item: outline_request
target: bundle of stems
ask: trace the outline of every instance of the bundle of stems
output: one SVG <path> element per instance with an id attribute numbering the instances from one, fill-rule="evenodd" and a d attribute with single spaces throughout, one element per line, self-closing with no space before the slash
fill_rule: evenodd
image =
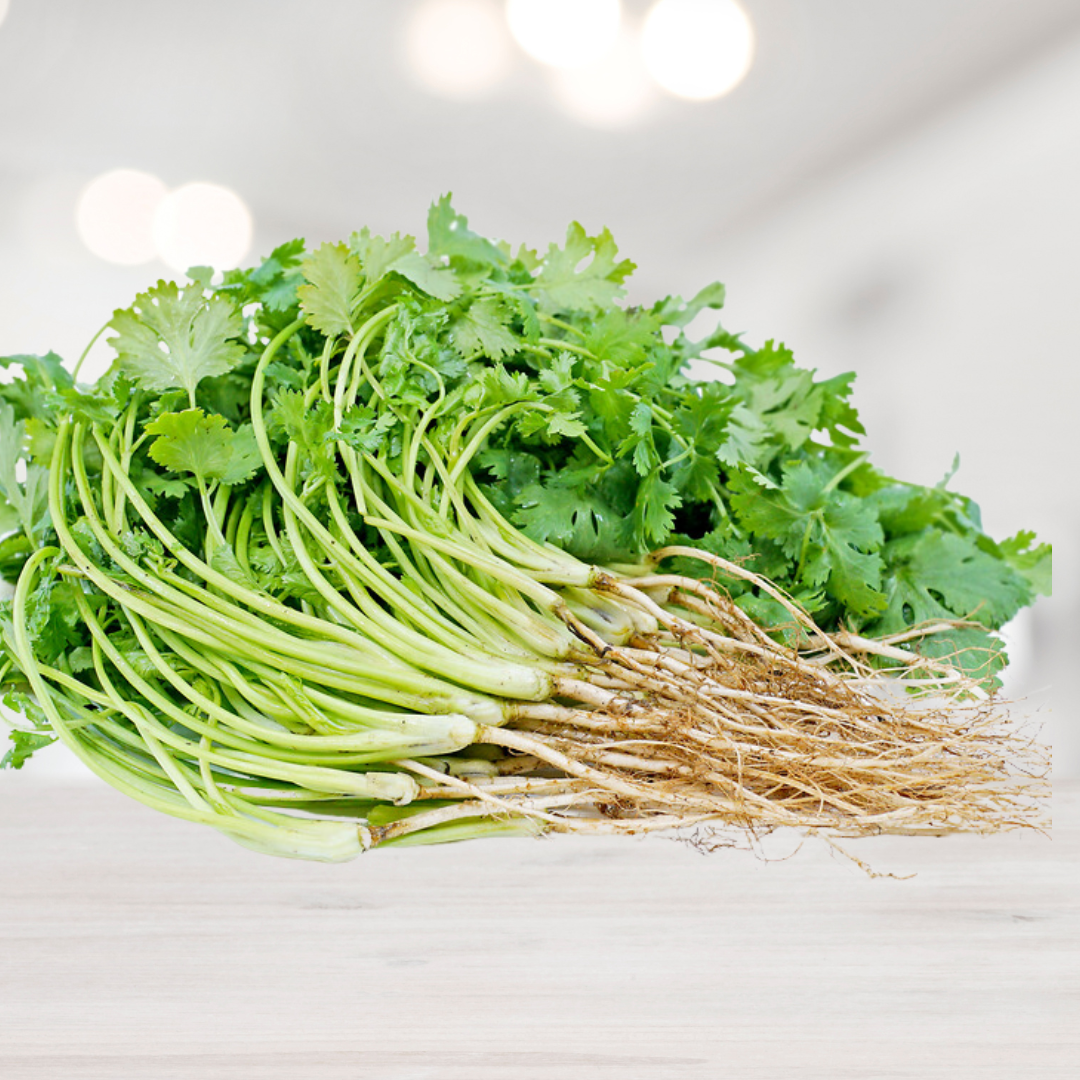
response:
<path id="1" fill-rule="evenodd" d="M 300 436 L 275 428 L 266 373 L 305 326 L 298 318 L 267 343 L 251 377 L 250 417 L 261 477 L 253 492 L 194 472 L 205 519 L 200 549 L 182 541 L 146 500 L 133 474 L 154 432 L 139 392 L 115 420 L 64 417 L 50 452 L 48 507 L 56 542 L 33 552 L 23 568 L 12 603 L 11 650 L 53 732 L 108 783 L 167 813 L 214 826 L 243 844 L 279 854 L 338 861 L 376 846 L 548 832 L 635 833 L 697 825 L 760 832 L 783 825 L 842 835 L 990 830 L 1038 823 L 1047 769 L 1045 751 L 955 666 L 908 651 L 904 641 L 825 632 L 777 587 L 737 563 L 682 544 L 658 549 L 638 564 L 595 566 L 521 533 L 491 504 L 471 467 L 492 434 L 535 401 L 471 409 L 432 372 L 439 389 L 423 410 L 399 408 L 368 360 L 395 307 L 388 304 L 345 340 L 330 339 L 301 391 L 304 411 L 331 410 L 334 432 L 357 404 L 374 403 L 402 424 L 402 445 L 365 451 L 340 438 L 329 442 L 330 467 L 311 468 Z M 39 658 L 34 631 L 34 598 L 64 584 L 91 642 L 79 663 Z M 748 583 L 787 610 L 788 626 L 762 629 L 726 593 L 732 581 Z M 303 584 L 303 602 L 286 603 L 258 585 L 255 563 L 268 551 Z"/>

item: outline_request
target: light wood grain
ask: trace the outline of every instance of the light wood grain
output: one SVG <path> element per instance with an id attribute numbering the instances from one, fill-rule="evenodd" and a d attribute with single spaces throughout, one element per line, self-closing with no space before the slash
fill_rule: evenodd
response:
<path id="1" fill-rule="evenodd" d="M 34 780 L 30 769 L 0 780 L 0 1077 L 76 1080 L 278 1080 L 504 1080 L 852 1078 L 1073 1078 L 1080 1074 L 1080 791 L 1058 789 L 1053 837 L 1013 834 L 990 838 L 878 839 L 849 845 L 878 870 L 918 874 L 913 880 L 871 879 L 818 843 L 808 843 L 789 861 L 767 863 L 745 852 L 702 854 L 667 840 L 502 840 L 439 848 L 375 852 L 343 867 L 286 862 L 252 854 L 205 830 L 158 816 L 93 783 Z M 791 851 L 796 839 L 777 836 L 769 852 Z"/>

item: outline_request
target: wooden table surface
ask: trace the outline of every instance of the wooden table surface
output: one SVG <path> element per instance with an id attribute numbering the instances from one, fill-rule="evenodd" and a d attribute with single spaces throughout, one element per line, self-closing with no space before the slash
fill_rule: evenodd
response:
<path id="1" fill-rule="evenodd" d="M 1077 1078 L 1080 1066 L 1080 789 L 1058 787 L 1052 840 L 1037 834 L 921 839 L 881 838 L 847 845 L 878 870 L 918 874 L 912 880 L 873 879 L 814 840 L 787 861 L 764 861 L 745 851 L 703 854 L 665 838 L 496 840 L 436 848 L 381 851 L 340 866 L 288 862 L 250 853 L 209 831 L 160 816 L 95 783 L 35 778 L 32 766 L 0 776 L 0 1077 L 69 1080 L 277 1080 L 569 1080 L 974 1078 Z M 798 838 L 773 836 L 767 854 L 790 852 Z"/>

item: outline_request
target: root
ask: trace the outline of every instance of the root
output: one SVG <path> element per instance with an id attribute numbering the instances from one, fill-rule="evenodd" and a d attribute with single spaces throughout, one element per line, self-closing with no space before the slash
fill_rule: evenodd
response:
<path id="1" fill-rule="evenodd" d="M 827 635 L 787 597 L 751 572 L 712 556 L 679 547 L 657 552 L 654 561 L 676 555 L 698 558 L 757 586 L 785 606 L 798 633 L 798 647 L 781 643 L 759 627 L 720 589 L 701 581 L 658 572 L 635 580 L 599 573 L 594 587 L 601 596 L 649 615 L 657 627 L 621 645 L 601 642 L 567 611 L 563 619 L 590 651 L 555 681 L 552 701 L 516 703 L 503 727 L 480 727 L 478 741 L 504 750 L 498 776 L 469 781 L 425 772 L 413 762 L 400 763 L 431 782 L 425 798 L 468 798 L 467 802 L 421 813 L 385 828 L 386 838 L 469 816 L 531 817 L 549 831 L 633 833 L 704 824 L 708 829 L 734 827 L 753 837 L 782 826 L 849 838 L 882 833 L 927 834 L 1044 826 L 1043 798 L 1049 789 L 1049 751 L 1016 726 L 1002 703 L 994 702 L 946 660 L 928 660 L 900 647 L 910 634 L 879 642 L 846 632 Z M 867 656 L 881 657 L 919 678 L 905 683 L 870 667 Z"/>

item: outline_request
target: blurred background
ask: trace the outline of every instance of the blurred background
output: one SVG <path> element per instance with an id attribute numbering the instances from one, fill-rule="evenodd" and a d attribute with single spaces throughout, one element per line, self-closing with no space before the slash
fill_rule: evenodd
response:
<path id="1" fill-rule="evenodd" d="M 561 238 L 573 218 L 593 232 L 606 225 L 638 267 L 629 299 L 690 292 L 717 278 L 729 286 L 725 324 L 755 342 L 776 336 L 824 375 L 857 369 L 856 397 L 877 463 L 905 479 L 935 484 L 961 455 L 954 487 L 976 498 L 995 537 L 1031 527 L 1060 547 L 1056 591 L 1009 627 L 1014 662 L 1008 689 L 1044 717 L 1058 777 L 1080 776 L 1080 678 L 1068 660 L 1080 607 L 1075 413 L 1080 387 L 1080 0 L 472 0 L 187 0 L 182 5 L 130 0 L 0 0 L 0 355 L 56 350 L 73 362 L 110 313 L 155 279 L 206 262 L 221 268 L 251 263 L 287 238 L 338 239 L 361 226 L 423 235 L 427 206 L 446 190 L 480 233 L 537 246 Z M 63 768 L 52 750 L 27 769 Z M 89 358 L 91 373 L 110 362 L 104 349 Z"/>

